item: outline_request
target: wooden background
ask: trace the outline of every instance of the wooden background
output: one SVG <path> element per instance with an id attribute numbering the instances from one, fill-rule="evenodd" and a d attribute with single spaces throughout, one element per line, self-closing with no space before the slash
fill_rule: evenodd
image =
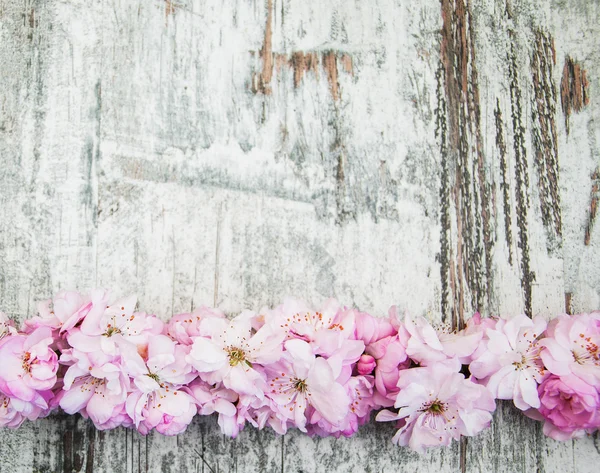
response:
<path id="1" fill-rule="evenodd" d="M 600 308 L 600 229 L 594 228 L 600 192 L 600 1 L 591 0 L 0 0 L 0 308 L 19 321 L 35 312 L 35 302 L 63 288 L 113 287 L 117 295 L 137 291 L 142 308 L 166 317 L 202 304 L 216 304 L 228 312 L 278 303 L 288 293 L 318 303 L 329 296 L 383 316 L 391 304 L 459 325 L 476 309 L 489 313 L 553 315 L 563 311 L 585 311 Z M 312 472 L 387 471 L 452 472 L 598 472 L 600 440 L 597 436 L 563 444 L 544 438 L 540 425 L 523 417 L 509 404 L 501 404 L 491 429 L 479 436 L 421 456 L 391 445 L 392 426 L 370 424 L 354 439 L 312 440 L 294 431 L 282 438 L 249 427 L 234 442 L 219 434 L 215 419 L 198 419 L 180 437 L 142 436 L 123 429 L 100 433 L 80 417 L 55 417 L 0 432 L 0 472 Z"/>

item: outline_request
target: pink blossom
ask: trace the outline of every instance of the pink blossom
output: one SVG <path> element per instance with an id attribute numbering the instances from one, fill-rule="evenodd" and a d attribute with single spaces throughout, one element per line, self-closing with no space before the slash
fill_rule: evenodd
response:
<path id="1" fill-rule="evenodd" d="M 186 361 L 188 348 L 175 342 L 165 335 L 155 335 L 149 339 L 145 360 L 135 352 L 125 352 L 125 363 L 135 386 L 126 401 L 126 411 L 133 421 L 138 431 L 145 435 L 154 427 L 159 432 L 166 435 L 176 435 L 184 431 L 197 411 L 193 398 L 184 390 L 180 390 L 179 386 L 190 382 L 196 376 L 192 371 L 191 367 Z"/>
<path id="2" fill-rule="evenodd" d="M 235 439 L 245 424 L 245 419 L 238 414 L 237 402 L 240 396 L 235 392 L 226 388 L 220 383 L 216 386 L 212 386 L 200 379 L 196 379 L 184 390 L 191 395 L 195 402 L 198 408 L 198 414 L 203 415 L 210 415 L 216 412 L 218 415 L 218 423 L 221 429 L 222 433 Z"/>
<path id="3" fill-rule="evenodd" d="M 144 392 L 135 389 L 128 397 L 126 403 L 126 411 L 133 421 L 136 428 L 141 434 L 146 435 L 154 428 L 163 435 L 177 435 L 185 431 L 197 411 L 193 398 L 183 390 L 175 389 L 165 383 L 161 385 L 156 384 L 155 388 Z"/>
<path id="4" fill-rule="evenodd" d="M 495 406 L 492 394 L 484 387 L 473 383 L 457 372 L 460 365 L 455 361 L 438 363 L 425 367 L 408 369 L 401 372 L 398 384 L 399 392 L 394 406 L 399 409 L 398 414 L 385 410 L 381 411 L 375 419 L 382 421 L 400 420 L 401 427 L 393 438 L 394 443 L 422 452 L 428 447 L 450 444 L 452 439 L 458 440 L 462 436 L 473 436 L 489 426 Z"/>
<path id="5" fill-rule="evenodd" d="M 24 421 L 26 417 L 21 414 L 15 407 L 10 398 L 0 392 L 0 427 L 16 428 L 20 426 Z"/>
<path id="6" fill-rule="evenodd" d="M 378 404 L 384 407 L 388 407 L 393 405 L 398 391 L 397 385 L 399 377 L 400 371 L 409 367 L 410 361 L 406 352 L 406 344 L 408 339 L 408 335 L 404 328 L 400 327 L 399 335 L 389 336 L 381 339 L 376 342 L 372 343 L 366 347 L 366 352 L 376 360 L 375 377 L 375 388 L 378 394 Z"/>
<path id="7" fill-rule="evenodd" d="M 600 395 L 595 388 L 576 376 L 570 374 L 560 377 L 553 375 L 546 378 L 540 385 L 538 389 L 541 405 L 538 412 L 545 418 L 544 434 L 556 440 L 567 440 L 584 436 L 586 431 L 590 433 L 600 427 Z"/>
<path id="8" fill-rule="evenodd" d="M 581 314 L 572 316 L 562 315 L 556 318 L 550 323 L 546 333 L 546 337 L 539 343 L 542 348 L 540 355 L 548 371 L 558 376 L 575 375 L 590 384 L 600 389 L 600 312 L 589 314 Z"/>
<path id="9" fill-rule="evenodd" d="M 415 322 L 406 314 L 404 324 L 410 336 L 406 348 L 406 352 L 411 359 L 423 366 L 450 358 L 468 359 L 478 347 L 483 335 L 483 331 L 472 328 L 456 332 L 446 325 L 440 324 L 436 329 L 423 317 L 416 318 Z"/>
<path id="10" fill-rule="evenodd" d="M 44 392 L 52 389 L 57 381 L 58 358 L 56 354 L 50 347 L 53 341 L 51 328 L 40 327 L 28 335 L 21 334 L 5 337 L 0 345 L 0 390 L 9 397 L 32 403 L 42 409 L 48 408 L 46 396 Z"/>
<path id="11" fill-rule="evenodd" d="M 59 393 L 59 405 L 67 414 L 81 413 L 92 420 L 98 429 L 112 428 L 117 425 L 121 425 L 122 419 L 117 423 L 113 420 L 124 411 L 124 406 L 130 386 L 130 380 L 117 358 L 112 360 L 101 352 L 89 354 L 75 350 L 71 350 L 61 355 L 61 363 L 71 364 L 65 373 L 63 391 Z"/>
<path id="12" fill-rule="evenodd" d="M 458 333 L 468 333 L 481 332 L 482 336 L 477 347 L 474 352 L 467 356 L 460 359 L 460 362 L 464 365 L 469 365 L 472 361 L 480 356 L 480 354 L 487 350 L 487 344 L 488 338 L 486 332 L 489 329 L 495 329 L 498 319 L 494 317 L 481 317 L 481 313 L 477 312 L 467 321 L 465 329 Z"/>
<path id="13" fill-rule="evenodd" d="M 101 424 L 95 423 L 96 428 L 100 430 L 108 430 L 120 427 L 130 428 L 134 426 L 133 421 L 126 411 L 126 404 L 120 404 L 114 409 L 112 414 L 110 418 L 105 422 Z M 86 411 L 87 410 L 83 410 L 79 413 L 86 419 L 90 417 Z"/>
<path id="14" fill-rule="evenodd" d="M 369 421 L 371 411 L 375 408 L 377 404 L 374 398 L 374 380 L 373 376 L 356 376 L 348 379 L 344 386 L 350 400 L 350 411 L 339 425 L 333 424 L 323 418 L 314 414 L 311 420 L 314 423 L 307 426 L 307 432 L 311 435 L 318 435 L 323 437 L 331 435 L 338 437 L 342 435 L 348 437 L 357 432 L 359 427 Z"/>
<path id="15" fill-rule="evenodd" d="M 499 318 L 494 329 L 487 329 L 486 334 L 489 340 L 484 342 L 486 347 L 469 366 L 472 375 L 483 382 L 497 399 L 512 399 L 515 405 L 522 410 L 541 407 L 537 387 L 547 374 L 543 366 L 540 356 L 540 346 L 537 340 L 542 334 L 546 327 L 546 322 L 541 318 L 537 317 L 532 320 L 523 314 L 508 320 Z"/>
<path id="16" fill-rule="evenodd" d="M 168 383 L 172 385 L 179 386 L 189 383 L 197 376 L 192 367 L 186 360 L 189 351 L 189 347 L 177 343 L 165 335 L 155 335 L 148 340 L 147 351 L 143 352 L 144 357 L 132 350 L 126 350 L 122 352 L 123 361 L 128 373 L 133 379 L 134 383 L 140 390 L 145 391 L 155 389 L 157 384 Z"/>
<path id="17" fill-rule="evenodd" d="M 34 420 L 47 416 L 52 411 L 52 407 L 41 407 L 31 402 L 24 401 L 17 398 L 11 398 L 0 391 L 0 427 L 17 428 L 25 419 Z M 53 402 L 53 393 L 49 390 L 40 392 L 46 406 L 51 406 Z"/>
<path id="18" fill-rule="evenodd" d="M 247 421 L 257 428 L 261 429 L 268 425 L 278 434 L 283 435 L 287 432 L 289 425 L 288 419 L 279 413 L 279 407 L 273 400 L 266 396 L 261 399 L 256 398 L 252 396 L 242 395 L 238 403 L 238 424 Z"/>
<path id="19" fill-rule="evenodd" d="M 157 317 L 134 311 L 137 301 L 135 295 L 116 302 L 100 311 L 91 311 L 83 320 L 80 326 L 68 331 L 67 339 L 70 345 L 80 351 L 89 353 L 101 351 L 109 355 L 118 356 L 122 344 L 132 344 L 141 352 L 145 351 L 150 337 L 162 333 L 164 324 Z"/>
<path id="20" fill-rule="evenodd" d="M 355 319 L 357 311 L 341 307 L 339 303 L 334 299 L 327 300 L 321 309 L 316 311 L 312 310 L 302 301 L 291 299 L 286 299 L 283 304 L 269 312 L 265 317 L 266 323 L 276 330 L 284 332 L 286 339 L 299 339 L 310 343 L 314 353 L 328 358 L 335 355 L 341 358 L 342 364 L 346 365 L 356 362 L 364 350 L 364 341 L 355 339 Z"/>
<path id="21" fill-rule="evenodd" d="M 203 319 L 212 317 L 225 318 L 225 315 L 219 310 L 203 306 L 193 311 L 194 312 L 190 314 L 187 313 L 174 315 L 169 321 L 166 327 L 167 334 L 172 338 L 182 344 L 187 345 L 191 345 L 193 342 L 193 337 L 200 336 L 200 324 Z"/>
<path id="22" fill-rule="evenodd" d="M 52 300 L 47 300 L 39 303 L 38 308 L 39 316 L 34 317 L 25 321 L 24 326 L 24 330 L 29 333 L 40 326 L 45 326 L 53 329 L 57 329 L 61 332 L 69 330 L 75 326 L 89 314 L 95 314 L 102 313 L 106 306 L 109 295 L 108 291 L 101 289 L 92 290 L 89 296 L 80 293 L 76 291 L 61 291 L 56 294 Z"/>
<path id="23" fill-rule="evenodd" d="M 284 356 L 280 361 L 267 367 L 269 389 L 266 395 L 277 404 L 281 416 L 287 419 L 302 431 L 306 431 L 306 422 L 313 422 L 313 414 L 317 413 L 314 419 L 322 418 L 335 426 L 339 426 L 349 411 L 350 405 L 350 399 L 343 386 L 335 381 L 338 375 L 325 358 L 315 356 L 309 343 L 298 339 L 286 341 Z"/>
<path id="24" fill-rule="evenodd" d="M 361 312 L 356 312 L 355 319 L 355 338 L 358 340 L 362 340 L 366 346 L 383 338 L 395 335 L 397 332 L 388 318 L 374 317 L 369 314 Z"/>
<path id="25" fill-rule="evenodd" d="M 14 326 L 14 322 L 9 318 L 2 312 L 0 312 L 0 341 L 7 336 L 12 335 L 16 335 L 18 332 Z"/>
<path id="26" fill-rule="evenodd" d="M 196 368 L 202 378 L 211 384 L 223 382 L 226 387 L 240 394 L 250 394 L 262 398 L 266 387 L 261 365 L 265 365 L 278 360 L 281 356 L 283 333 L 273 331 L 269 326 L 265 326 L 252 334 L 251 318 L 254 314 L 250 312 L 245 312 L 230 321 L 220 318 L 207 318 L 202 321 L 200 331 L 204 336 L 195 337 L 187 361 Z"/>

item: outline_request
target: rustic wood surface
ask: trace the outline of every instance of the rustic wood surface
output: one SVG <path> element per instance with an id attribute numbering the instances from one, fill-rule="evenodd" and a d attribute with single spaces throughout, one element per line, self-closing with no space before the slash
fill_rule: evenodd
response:
<path id="1" fill-rule="evenodd" d="M 141 306 L 164 317 L 203 304 L 216 304 L 228 312 L 276 303 L 289 293 L 319 304 L 328 295 L 381 315 L 392 304 L 460 326 L 472 312 L 547 315 L 600 308 L 600 230 L 595 224 L 600 191 L 600 2 L 591 0 L 0 0 L 0 308 L 19 321 L 35 312 L 35 302 L 63 288 L 112 287 L 118 294 L 137 292 Z M 248 428 L 234 441 L 221 436 L 214 419 L 196 419 L 185 434 L 169 438 L 123 430 L 99 432 L 78 416 L 57 416 L 0 432 L 0 472 L 312 472 L 452 472 L 597 472 L 600 459 L 599 436 L 561 444 L 543 437 L 540 426 L 501 403 L 491 429 L 476 438 L 421 456 L 391 445 L 392 426 L 371 424 L 353 439 L 312 440 L 294 431 L 282 438 Z"/>

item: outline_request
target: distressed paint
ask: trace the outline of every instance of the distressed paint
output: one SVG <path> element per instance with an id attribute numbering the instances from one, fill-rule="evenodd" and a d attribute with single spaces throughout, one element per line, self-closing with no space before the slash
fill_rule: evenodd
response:
<path id="1" fill-rule="evenodd" d="M 598 49 L 600 7 L 596 1 L 489 0 L 351 1 L 286 0 L 0 0 L 0 308 L 19 320 L 35 312 L 35 302 L 62 288 L 110 285 L 119 294 L 135 290 L 144 309 L 166 316 L 204 304 L 218 305 L 228 312 L 275 303 L 290 293 L 318 303 L 330 296 L 383 315 L 391 303 L 460 326 L 476 308 L 488 313 L 552 314 L 600 308 L 600 236 L 596 224 L 598 167 L 600 163 L 600 53 Z M 500 404 L 492 428 L 478 437 L 420 456 L 390 444 L 393 426 L 369 424 L 353 439 L 310 439 L 295 431 L 282 438 L 248 428 L 234 441 L 219 435 L 215 419 L 196 419 L 185 434 L 170 439 L 155 434 L 145 437 L 123 429 L 99 433 L 80 417 L 57 416 L 0 433 L 0 472 L 57 471 L 155 472 L 279 471 L 595 472 L 600 450 L 598 436 L 561 444 L 543 437 L 541 427 L 506 404 Z M 564 120 L 556 117 L 559 95 Z"/>

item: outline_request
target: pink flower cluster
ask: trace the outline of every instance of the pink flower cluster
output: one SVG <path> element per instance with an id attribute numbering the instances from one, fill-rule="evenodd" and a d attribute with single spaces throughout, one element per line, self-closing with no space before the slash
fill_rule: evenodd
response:
<path id="1" fill-rule="evenodd" d="M 274 309 L 264 308 L 257 312 L 245 311 L 230 320 L 219 310 L 202 307 L 189 314 L 175 314 L 167 324 L 156 317 L 136 310 L 136 297 L 113 301 L 105 290 L 93 290 L 89 295 L 66 291 L 39 305 L 39 315 L 25 321 L 19 332 L 4 314 L 0 315 L 0 426 L 17 427 L 26 419 L 33 420 L 60 409 L 69 414 L 79 413 L 92 421 L 99 430 L 130 426 L 145 435 L 153 429 L 168 436 L 182 433 L 196 415 L 217 414 L 222 432 L 234 438 L 247 423 L 261 429 L 267 425 L 280 434 L 294 427 L 312 436 L 350 436 L 378 410 L 377 421 L 395 421 L 398 429 L 393 442 L 420 451 L 432 446 L 447 445 L 463 436 L 473 436 L 489 426 L 497 399 L 509 399 L 529 416 L 544 421 L 544 433 L 559 441 L 579 437 L 600 428 L 600 312 L 572 316 L 562 315 L 548 323 L 521 315 L 510 319 L 482 318 L 477 313 L 460 332 L 432 325 L 424 318 L 400 317 L 393 306 L 387 318 L 377 318 L 328 300 L 319 311 L 291 298 Z"/>

